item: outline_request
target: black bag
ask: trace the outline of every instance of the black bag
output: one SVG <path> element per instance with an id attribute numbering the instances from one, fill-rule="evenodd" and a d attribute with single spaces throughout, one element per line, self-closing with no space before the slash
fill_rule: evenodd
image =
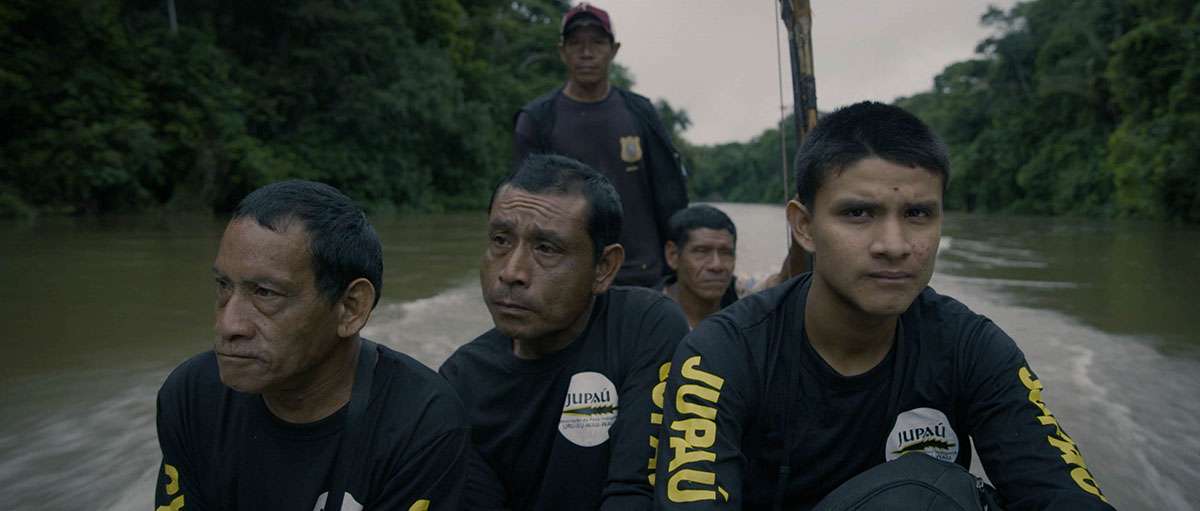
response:
<path id="1" fill-rule="evenodd" d="M 995 490 L 980 479 L 958 465 L 939 460 L 925 454 L 910 453 L 890 462 L 879 465 L 850 479 L 829 494 L 815 506 L 814 511 L 856 511 L 913 509 L 937 511 L 1001 511 Z"/>

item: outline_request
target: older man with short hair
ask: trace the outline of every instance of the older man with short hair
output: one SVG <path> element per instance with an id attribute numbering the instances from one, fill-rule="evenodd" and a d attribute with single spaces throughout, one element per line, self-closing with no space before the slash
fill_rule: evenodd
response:
<path id="1" fill-rule="evenodd" d="M 226 510 L 306 509 L 325 510 L 395 509 L 400 510 L 457 509 L 466 473 L 468 433 L 462 404 L 442 378 L 413 359 L 359 336 L 379 298 L 383 268 L 381 243 L 361 208 L 332 186 L 306 181 L 284 181 L 257 189 L 241 202 L 225 230 L 212 269 L 216 293 L 214 348 L 182 363 L 168 377 L 158 394 L 157 425 L 162 457 L 154 501 L 159 510 L 221 509 Z"/>
<path id="2" fill-rule="evenodd" d="M 673 349 L 688 329 L 679 307 L 662 294 L 643 288 L 611 286 L 625 254 L 619 242 L 623 213 L 614 189 L 603 176 L 578 161 L 559 156 L 533 155 L 495 190 L 489 209 L 488 234 L 480 272 L 482 295 L 496 327 L 458 349 L 439 370 L 465 400 L 478 456 L 468 480 L 467 505 L 473 509 L 548 510 L 651 510 L 656 431 L 661 420 L 662 384 Z"/>

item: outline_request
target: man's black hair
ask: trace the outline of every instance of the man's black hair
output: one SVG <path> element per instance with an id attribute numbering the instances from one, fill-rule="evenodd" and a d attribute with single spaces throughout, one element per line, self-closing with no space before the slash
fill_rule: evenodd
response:
<path id="1" fill-rule="evenodd" d="M 728 231 L 736 243 L 737 237 L 736 227 L 730 218 L 723 211 L 708 205 L 693 205 L 673 213 L 668 222 L 668 240 L 674 242 L 677 247 L 681 249 L 686 245 L 692 230 L 703 228 Z"/>
<path id="2" fill-rule="evenodd" d="M 526 158 L 515 171 L 499 183 L 493 191 L 488 208 L 489 213 L 501 188 L 507 185 L 530 193 L 560 195 L 581 194 L 588 203 L 586 224 L 593 246 L 594 261 L 598 262 L 605 246 L 618 243 L 623 221 L 623 212 L 619 196 L 607 178 L 582 162 L 564 156 L 545 154 L 533 154 Z"/>
<path id="3" fill-rule="evenodd" d="M 289 180 L 270 184 L 253 191 L 240 202 L 231 221 L 250 217 L 260 225 L 275 232 L 284 232 L 294 222 L 299 222 L 309 238 L 309 249 L 318 291 L 331 303 L 336 302 L 352 281 L 358 278 L 367 278 L 375 288 L 375 306 L 381 297 L 383 267 L 381 242 L 362 209 L 336 188 L 322 183 L 300 180 Z"/>
<path id="4" fill-rule="evenodd" d="M 943 194 L 948 184 L 950 166 L 946 146 L 928 126 L 914 115 L 898 107 L 875 102 L 861 102 L 840 109 L 821 118 L 817 125 L 804 141 L 796 155 L 797 193 L 802 204 L 811 208 L 816 193 L 832 173 L 841 171 L 863 159 L 875 157 L 900 165 L 923 168 L 941 176 Z"/>

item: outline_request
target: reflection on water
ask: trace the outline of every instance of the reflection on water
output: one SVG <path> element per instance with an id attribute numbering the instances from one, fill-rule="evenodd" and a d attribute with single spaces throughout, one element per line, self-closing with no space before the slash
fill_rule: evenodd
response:
<path id="1" fill-rule="evenodd" d="M 168 370 L 185 358 L 210 346 L 212 311 L 211 263 L 224 220 L 201 217 L 129 217 L 98 220 L 46 219 L 33 224 L 0 223 L 0 321 L 5 337 L 0 346 L 0 471 L 0 499 L 8 510 L 143 509 L 149 507 L 158 453 L 154 429 L 154 394 Z M 1052 219 L 950 215 L 947 219 L 934 287 L 990 317 L 1016 340 L 1047 387 L 1046 400 L 1078 444 L 1113 504 L 1121 510 L 1190 509 L 1187 497 L 1200 482 L 1200 403 L 1200 338 L 1186 321 L 1197 312 L 1193 300 L 1197 279 L 1192 271 L 1200 262 L 1200 230 L 1165 225 Z M 458 346 L 491 325 L 479 296 L 476 268 L 485 238 L 483 213 L 373 219 L 386 247 L 384 296 L 365 333 L 434 367 Z M 776 269 L 786 249 L 782 210 L 773 206 L 717 204 L 732 216 L 739 227 L 738 274 L 760 275 Z"/>
<path id="2" fill-rule="evenodd" d="M 1108 332 L 1137 336 L 1170 353 L 1200 354 L 1200 339 L 1190 322 L 1200 310 L 1193 300 L 1200 280 L 1195 268 L 1200 267 L 1200 228 L 1128 221 L 1104 221 L 1027 217 L 950 216 L 943 233 L 952 240 L 938 262 L 940 272 L 992 282 L 991 288 L 1016 304 L 1059 311 Z"/>

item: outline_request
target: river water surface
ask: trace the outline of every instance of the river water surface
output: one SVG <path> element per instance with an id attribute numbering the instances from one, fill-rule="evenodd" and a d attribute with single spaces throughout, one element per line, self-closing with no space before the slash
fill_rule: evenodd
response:
<path id="1" fill-rule="evenodd" d="M 151 508 L 155 471 L 159 458 L 154 423 L 154 396 L 166 373 L 183 359 L 210 347 L 213 291 L 210 268 L 224 221 L 205 217 L 138 216 L 97 219 L 48 218 L 32 223 L 0 222 L 0 501 L 6 509 L 51 510 L 130 510 Z M 1156 224 L 950 214 L 947 218 L 933 286 L 993 319 L 1016 340 L 1047 387 L 1045 399 L 1077 443 L 1111 502 L 1122 510 L 1192 509 L 1200 478 L 1200 339 L 1196 330 L 1200 229 Z M 485 238 L 483 213 L 374 219 L 386 247 L 383 297 L 366 330 L 367 336 L 406 352 L 434 368 L 459 345 L 491 326 L 478 292 L 477 265 Z M 717 204 L 733 217 L 739 229 L 738 273 L 760 275 L 775 269 L 785 250 L 782 209 L 773 206 Z"/>

